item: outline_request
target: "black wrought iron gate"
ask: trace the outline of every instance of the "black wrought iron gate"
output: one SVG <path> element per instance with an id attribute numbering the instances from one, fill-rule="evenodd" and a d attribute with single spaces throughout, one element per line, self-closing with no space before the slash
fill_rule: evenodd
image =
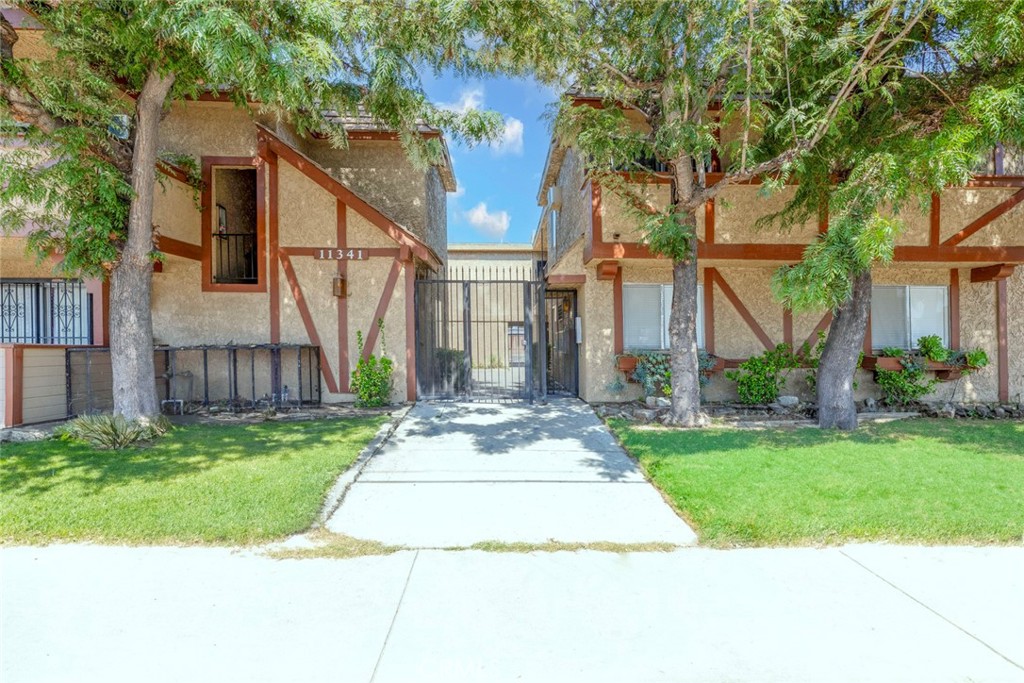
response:
<path id="1" fill-rule="evenodd" d="M 447 270 L 439 278 L 416 280 L 415 287 L 417 362 L 417 396 L 422 399 L 497 400 L 534 400 L 547 394 L 546 315 L 544 282 L 533 277 L 532 268 L 524 267 L 519 271 Z"/>
<path id="2" fill-rule="evenodd" d="M 575 291 L 545 291 L 545 319 L 546 325 L 547 393 L 552 394 L 574 396 L 578 395 L 579 386 L 578 375 L 578 323 Z"/>

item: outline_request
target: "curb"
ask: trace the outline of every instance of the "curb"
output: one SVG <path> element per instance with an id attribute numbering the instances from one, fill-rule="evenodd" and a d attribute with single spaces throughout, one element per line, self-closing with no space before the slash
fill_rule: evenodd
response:
<path id="1" fill-rule="evenodd" d="M 344 498 L 352 484 L 356 481 L 372 457 L 376 455 L 402 422 L 414 404 L 401 407 L 392 413 L 391 419 L 380 428 L 376 434 L 360 453 L 352 465 L 340 475 L 328 493 L 317 519 L 312 526 L 310 530 L 322 528 L 343 502 Z"/>

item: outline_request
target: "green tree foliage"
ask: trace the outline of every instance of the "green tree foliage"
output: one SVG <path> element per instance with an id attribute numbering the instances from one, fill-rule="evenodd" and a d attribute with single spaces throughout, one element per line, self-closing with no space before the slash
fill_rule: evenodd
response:
<path id="1" fill-rule="evenodd" d="M 593 106 L 577 106 L 573 97 L 563 98 L 553 118 L 556 135 L 563 144 L 576 146 L 585 162 L 587 175 L 623 200 L 654 252 L 672 258 L 674 288 L 671 321 L 673 421 L 690 426 L 708 423 L 700 410 L 698 357 L 696 344 L 697 210 L 732 184 L 777 171 L 785 175 L 833 131 L 833 122 L 852 106 L 860 83 L 886 65 L 886 57 L 911 19 L 911 1 L 892 2 L 893 14 L 852 11 L 846 2 L 762 0 L 700 0 L 655 2 L 624 0 L 620 2 L 579 2 L 565 5 L 565 18 L 539 39 L 534 58 L 544 65 L 557 64 L 575 79 L 575 95 L 585 96 Z M 655 205 L 641 179 L 657 169 L 670 179 L 671 199 L 665 206 Z M 833 56 L 827 69 L 815 67 L 794 73 L 790 67 L 791 55 L 813 55 L 819 49 Z M 757 143 L 765 127 L 782 125 L 792 134 L 782 144 L 762 146 Z M 720 176 L 708 173 L 712 153 L 733 160 Z M 714 133 L 723 120 L 740 133 L 734 140 L 720 141 Z M 786 96 L 791 81 L 813 96 L 798 100 Z M 815 21 L 823 13 L 833 18 L 830 23 Z M 620 171 L 635 172 L 627 180 Z"/>
<path id="2" fill-rule="evenodd" d="M 829 308 L 840 314 L 870 308 L 870 287 L 864 288 L 867 296 L 855 296 L 854 282 L 869 275 L 872 265 L 890 263 L 904 213 L 924 210 L 932 194 L 950 185 L 964 185 L 976 168 L 978 159 L 1000 142 L 1020 144 L 1024 136 L 1024 1 L 996 3 L 973 0 L 917 0 L 908 3 L 882 2 L 841 3 L 853 18 L 876 19 L 880 33 L 865 33 L 863 37 L 890 36 L 889 47 L 880 60 L 863 68 L 846 103 L 836 108 L 834 119 L 820 143 L 789 167 L 786 179 L 799 182 L 794 201 L 767 222 L 788 225 L 812 218 L 827 207 L 829 231 L 808 247 L 800 264 L 780 269 L 773 280 L 773 290 L 786 306 L 796 311 Z M 790 45 L 790 76 L 766 97 L 767 123 L 761 147 L 764 153 L 788 148 L 798 136 L 797 127 L 808 107 L 823 105 L 829 95 L 818 87 L 819 81 L 847 64 L 860 41 L 835 29 L 847 22 L 832 3 L 808 4 L 807 27 L 819 38 Z M 849 333 L 840 337 L 830 332 L 822 358 L 823 367 L 831 359 L 843 365 L 836 375 L 852 374 L 859 340 Z M 852 408 L 852 389 L 845 383 L 840 403 Z M 821 418 L 828 421 L 831 410 L 822 404 Z"/>

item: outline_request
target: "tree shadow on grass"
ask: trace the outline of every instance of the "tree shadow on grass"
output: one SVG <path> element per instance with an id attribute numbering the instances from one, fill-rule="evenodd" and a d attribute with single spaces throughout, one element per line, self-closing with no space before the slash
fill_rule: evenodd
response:
<path id="1" fill-rule="evenodd" d="M 0 462 L 0 489 L 9 495 L 37 495 L 68 484 L 80 485 L 90 494 L 100 493 L 106 488 L 133 482 L 166 481 L 183 475 L 194 474 L 235 462 L 251 462 L 270 459 L 287 461 L 301 458 L 311 449 L 328 447 L 357 449 L 362 446 L 365 428 L 375 429 L 375 423 L 364 419 L 341 419 L 299 423 L 271 423 L 236 425 L 200 425 L 178 428 L 147 447 L 118 450 L 100 450 L 79 442 L 52 440 L 19 444 L 5 444 Z"/>

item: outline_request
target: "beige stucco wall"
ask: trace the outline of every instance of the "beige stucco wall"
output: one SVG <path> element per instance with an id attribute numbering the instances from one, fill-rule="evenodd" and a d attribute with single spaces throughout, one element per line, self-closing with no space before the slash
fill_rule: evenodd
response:
<path id="1" fill-rule="evenodd" d="M 752 185 L 732 186 L 722 193 L 715 206 L 715 242 L 720 243 L 753 243 L 758 244 L 783 242 L 794 243 L 805 243 L 811 241 L 818 233 L 818 220 L 811 220 L 799 225 L 787 225 L 780 229 L 775 227 L 757 227 L 757 220 L 762 216 L 780 211 L 795 193 L 795 187 L 788 187 L 770 194 L 764 192 L 762 186 Z"/>
<path id="2" fill-rule="evenodd" d="M 1018 267 L 1013 276 L 1007 280 L 1007 305 L 1009 365 L 1009 400 L 1020 403 L 1024 400 L 1024 268 Z"/>
<path id="3" fill-rule="evenodd" d="M 587 401 L 614 401 L 631 399 L 639 395 L 639 387 L 630 383 L 619 393 L 611 390 L 616 378 L 621 376 L 614 366 L 613 282 L 597 280 L 594 268 L 589 268 L 587 282 L 579 288 L 579 303 L 584 322 L 584 340 L 580 359 L 581 395 Z M 960 276 L 961 349 L 983 348 L 990 357 L 990 366 L 957 382 L 942 382 L 924 399 L 930 401 L 996 401 L 998 386 L 995 285 L 991 283 L 970 284 L 970 269 L 961 269 Z M 783 309 L 772 297 L 769 285 L 774 268 L 725 266 L 718 269 L 720 275 L 729 285 L 775 345 L 783 342 Z M 715 286 L 714 298 L 715 352 L 719 357 L 740 359 L 763 353 L 765 348 L 723 293 L 721 287 Z M 1024 280 L 1018 272 L 1008 284 L 1010 371 L 1010 398 L 1015 401 L 1024 387 L 1024 298 Z M 898 265 L 874 270 L 873 279 L 876 285 L 914 284 L 949 286 L 950 269 Z M 623 283 L 670 283 L 672 276 L 667 264 L 638 261 L 623 261 Z M 735 400 L 735 384 L 722 374 L 715 374 L 704 392 L 706 400 Z M 794 343 L 799 347 L 822 318 L 823 311 L 794 315 Z M 804 371 L 791 372 L 785 391 L 809 399 L 813 398 L 804 379 Z M 869 372 L 859 371 L 857 398 L 879 397 L 879 391 Z"/>
<path id="4" fill-rule="evenodd" d="M 425 240 L 430 236 L 428 209 L 428 171 L 413 166 L 398 141 L 350 141 L 347 149 L 332 148 L 327 141 L 317 141 L 311 144 L 309 151 L 311 158 L 357 193 L 384 213 Z"/>
<path id="5" fill-rule="evenodd" d="M 44 259 L 38 263 L 35 254 L 27 250 L 27 238 L 12 236 L 0 236 L 0 278 L 48 278 L 59 277 L 58 264 L 55 259 Z"/>
<path id="6" fill-rule="evenodd" d="M 591 222 L 591 187 L 589 182 L 584 187 L 584 172 L 582 162 L 577 153 L 570 148 L 565 154 L 559 174 L 557 183 L 561 193 L 561 208 L 556 212 L 555 249 L 548 257 L 549 265 L 560 261 L 567 249 L 586 232 Z M 544 249 L 549 248 L 549 244 L 545 242 Z"/>
<path id="7" fill-rule="evenodd" d="M 432 167 L 426 171 L 426 208 L 427 212 L 426 229 L 423 238 L 427 245 L 435 251 L 443 263 L 447 260 L 447 191 L 444 186 L 439 172 L 436 168 Z"/>
<path id="8" fill-rule="evenodd" d="M 942 195 L 940 207 L 941 237 L 943 241 L 955 234 L 1017 192 L 1020 188 L 960 188 L 946 190 Z M 987 226 L 960 244 L 963 246 L 999 246 L 1024 244 L 1024 205 L 1019 204 L 993 221 Z"/>
<path id="9" fill-rule="evenodd" d="M 200 262 L 167 255 L 162 273 L 154 274 L 153 301 L 154 334 L 157 342 L 171 345 L 268 343 L 270 339 L 270 293 L 201 292 Z M 279 242 L 282 247 L 334 247 L 337 241 L 336 198 L 283 160 L 279 164 Z M 316 260 L 308 256 L 292 255 L 291 261 L 332 372 L 341 381 L 338 329 L 338 302 L 332 292 L 333 277 L 337 274 L 337 262 Z M 367 334 L 394 259 L 390 257 L 373 257 L 361 262 L 348 263 L 348 347 L 351 370 L 357 358 L 356 329 Z M 157 195 L 155 214 L 162 233 L 198 245 L 200 219 L 189 191 L 172 182 L 167 190 Z M 401 272 L 385 317 L 387 352 L 395 361 L 393 400 L 405 400 L 405 274 Z M 281 331 L 281 342 L 306 344 L 311 342 L 283 270 L 279 268 Z M 383 232 L 351 208 L 347 208 L 347 245 L 352 248 L 399 248 Z M 323 386 L 325 401 L 350 400 L 352 395 L 327 393 L 326 382 Z M 182 358 L 180 368 L 198 371 L 195 362 Z M 294 395 L 297 379 L 284 379 Z M 244 377 L 240 382 L 246 386 L 242 394 L 248 396 L 248 383 Z M 215 384 L 210 391 L 220 391 L 224 388 Z"/>
<path id="10" fill-rule="evenodd" d="M 248 113 L 231 103 L 191 101 L 193 102 L 174 102 L 160 125 L 160 146 L 162 150 L 191 156 L 197 160 L 202 156 L 217 156 L 254 157 L 257 150 L 256 129 Z"/>

